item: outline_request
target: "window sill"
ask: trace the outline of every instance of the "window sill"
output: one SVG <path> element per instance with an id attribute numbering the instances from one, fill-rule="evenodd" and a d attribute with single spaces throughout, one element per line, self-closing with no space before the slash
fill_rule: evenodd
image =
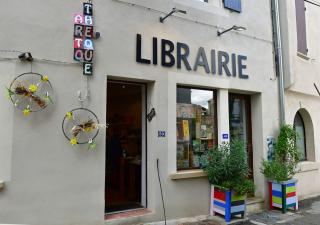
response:
<path id="1" fill-rule="evenodd" d="M 297 51 L 297 56 L 305 60 L 311 60 L 309 59 L 311 58 L 306 55 L 302 53 L 298 52 Z"/>
<path id="2" fill-rule="evenodd" d="M 298 164 L 298 172 L 296 173 L 301 173 L 311 171 L 315 171 L 320 169 L 320 163 L 318 162 L 304 161 L 306 162 L 302 162 Z"/>
<path id="3" fill-rule="evenodd" d="M 193 170 L 181 171 L 171 174 L 170 175 L 171 180 L 189 179 L 196 178 L 207 177 L 207 173 L 205 172 L 201 169 L 196 169 L 198 170 Z"/>
<path id="4" fill-rule="evenodd" d="M 222 7 L 214 5 L 213 4 L 199 1 L 191 0 L 173 0 L 174 4 L 176 4 L 201 11 L 212 14 L 215 14 L 221 16 L 226 17 L 230 16 L 226 13 Z"/>

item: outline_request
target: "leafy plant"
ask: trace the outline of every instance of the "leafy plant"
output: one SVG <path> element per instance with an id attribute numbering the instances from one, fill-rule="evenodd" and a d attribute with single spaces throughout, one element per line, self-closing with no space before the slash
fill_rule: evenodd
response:
<path id="1" fill-rule="evenodd" d="M 220 145 L 214 149 L 209 151 L 206 156 L 207 160 L 206 166 L 204 168 L 208 175 L 209 181 L 212 185 L 219 186 L 226 189 L 230 189 L 241 195 L 252 192 L 254 192 L 254 185 L 252 181 L 248 179 L 250 171 L 248 164 L 247 157 L 247 153 L 243 142 L 239 140 L 234 140 L 229 143 L 225 143 Z"/>
<path id="2" fill-rule="evenodd" d="M 281 125 L 280 131 L 277 142 L 275 148 L 275 153 L 273 159 L 270 161 L 263 160 L 262 164 L 261 171 L 267 178 L 271 180 L 275 180 L 279 182 L 289 180 L 295 175 L 298 163 L 300 162 L 301 156 L 298 148 L 296 144 L 296 141 L 299 137 L 294 128 L 290 125 Z"/>

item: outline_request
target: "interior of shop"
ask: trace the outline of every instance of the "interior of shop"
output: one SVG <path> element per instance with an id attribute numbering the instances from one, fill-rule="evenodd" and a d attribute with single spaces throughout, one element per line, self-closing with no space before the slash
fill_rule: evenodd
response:
<path id="1" fill-rule="evenodd" d="M 109 125 L 106 138 L 106 169 L 105 192 L 105 212 L 110 213 L 119 212 L 142 207 L 141 199 L 142 161 L 142 89 L 141 85 L 132 83 L 126 83 L 115 81 L 108 81 L 107 90 L 107 121 Z"/>

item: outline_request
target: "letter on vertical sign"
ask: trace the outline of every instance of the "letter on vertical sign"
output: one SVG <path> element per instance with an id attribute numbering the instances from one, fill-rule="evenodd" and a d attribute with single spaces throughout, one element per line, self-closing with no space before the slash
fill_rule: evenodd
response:
<path id="1" fill-rule="evenodd" d="M 88 15 L 87 14 L 84 18 L 84 22 L 86 26 L 87 25 L 92 26 L 93 24 L 93 17 Z"/>
<path id="2" fill-rule="evenodd" d="M 83 37 L 84 32 L 82 31 L 84 31 L 84 27 L 83 25 L 75 24 L 74 27 L 74 37 Z"/>
<path id="3" fill-rule="evenodd" d="M 93 26 L 84 26 L 84 36 L 88 38 L 93 38 Z"/>
<path id="4" fill-rule="evenodd" d="M 83 75 L 88 75 L 88 76 L 92 75 L 93 68 L 92 67 L 92 63 L 83 63 Z"/>
<path id="5" fill-rule="evenodd" d="M 93 50 L 94 49 L 93 45 L 93 41 L 90 39 L 85 39 L 83 43 L 83 47 L 84 49 Z"/>
<path id="6" fill-rule="evenodd" d="M 77 24 L 84 24 L 84 19 L 82 14 L 75 14 L 74 19 L 74 23 Z"/>
<path id="7" fill-rule="evenodd" d="M 92 62 L 93 56 L 93 51 L 91 50 L 84 50 L 84 54 L 83 55 L 85 63 L 86 62 Z"/>
<path id="8" fill-rule="evenodd" d="M 74 60 L 77 61 L 83 61 L 83 50 L 81 49 L 74 49 Z"/>
<path id="9" fill-rule="evenodd" d="M 79 49 L 82 48 L 83 44 L 83 39 L 79 38 L 75 38 L 74 41 L 74 47 L 75 49 Z"/>
<path id="10" fill-rule="evenodd" d="M 84 15 L 89 15 L 90 17 L 93 13 L 93 5 L 90 3 L 83 3 L 83 11 Z"/>

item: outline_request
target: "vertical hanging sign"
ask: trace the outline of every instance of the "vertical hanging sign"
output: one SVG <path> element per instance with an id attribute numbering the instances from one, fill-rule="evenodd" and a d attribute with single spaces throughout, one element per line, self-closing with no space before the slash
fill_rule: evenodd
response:
<path id="1" fill-rule="evenodd" d="M 91 2 L 87 3 L 83 3 L 83 13 L 78 13 L 74 15 L 74 39 L 73 43 L 74 49 L 74 60 L 78 61 L 83 63 L 83 75 L 91 76 L 93 72 L 93 66 L 92 64 L 94 47 L 93 44 L 94 31 L 93 22 L 93 5 Z"/>

